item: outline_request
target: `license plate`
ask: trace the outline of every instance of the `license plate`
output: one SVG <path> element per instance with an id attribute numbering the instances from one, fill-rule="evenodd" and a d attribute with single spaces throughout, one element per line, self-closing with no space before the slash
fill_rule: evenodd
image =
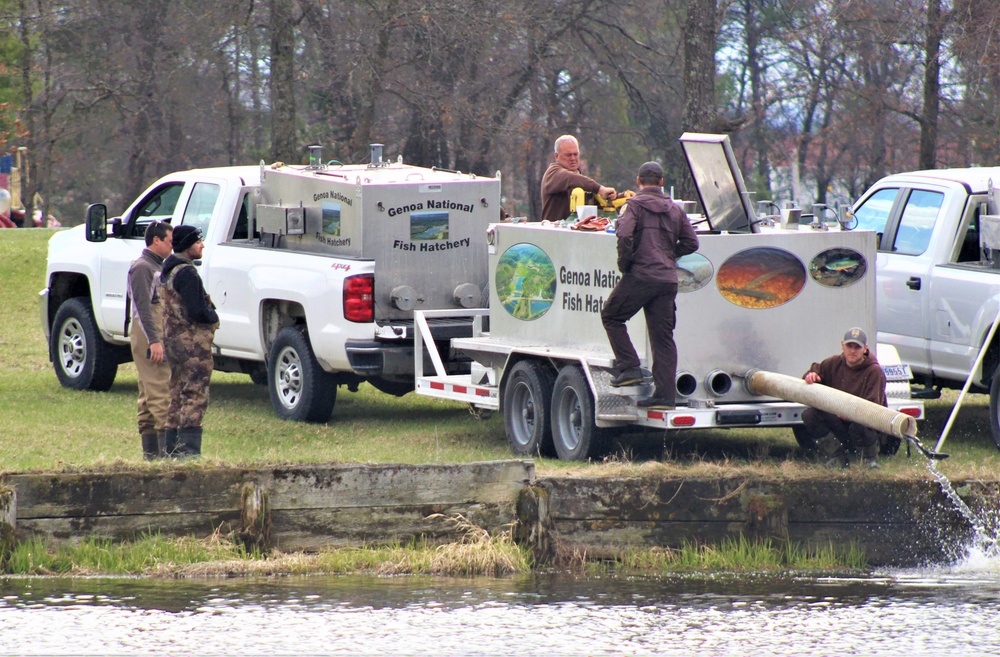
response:
<path id="1" fill-rule="evenodd" d="M 908 381 L 912 379 L 912 374 L 909 365 L 905 364 L 896 364 L 894 365 L 881 365 L 882 369 L 887 381 Z"/>

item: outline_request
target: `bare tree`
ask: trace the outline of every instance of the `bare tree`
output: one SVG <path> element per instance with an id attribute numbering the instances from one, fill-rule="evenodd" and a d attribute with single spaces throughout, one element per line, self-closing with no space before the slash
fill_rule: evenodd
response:
<path id="1" fill-rule="evenodd" d="M 296 132 L 296 98 L 294 57 L 295 59 L 295 21 L 292 14 L 291 0 L 269 0 L 270 16 L 269 24 L 271 40 L 270 63 L 271 152 L 271 159 L 277 161 L 297 162 L 302 158 Z"/>
<path id="2" fill-rule="evenodd" d="M 1000 18 L 995 3 L 988 0 L 961 0 L 954 3 L 953 22 L 956 32 L 954 43 L 960 84 L 965 93 L 955 102 L 958 113 L 959 131 L 956 148 L 965 164 L 995 164 L 1000 161 Z"/>
<path id="3" fill-rule="evenodd" d="M 684 25 L 684 73 L 683 77 L 684 101 L 682 124 L 684 130 L 696 132 L 717 132 L 730 131 L 738 127 L 738 122 L 729 123 L 719 115 L 715 84 L 716 72 L 717 37 L 721 21 L 720 9 L 718 0 L 688 0 Z M 685 182 L 680 186 L 685 198 L 695 198 L 694 184 L 690 176 L 680 172 L 685 167 L 678 159 L 671 163 L 674 177 Z"/>
<path id="4" fill-rule="evenodd" d="M 940 102 L 940 51 L 946 23 L 949 15 L 947 11 L 942 12 L 941 0 L 927 0 L 927 6 L 925 32 L 925 51 L 923 97 L 923 110 L 920 121 L 919 167 L 925 169 L 933 169 L 937 163 L 937 140 Z"/>

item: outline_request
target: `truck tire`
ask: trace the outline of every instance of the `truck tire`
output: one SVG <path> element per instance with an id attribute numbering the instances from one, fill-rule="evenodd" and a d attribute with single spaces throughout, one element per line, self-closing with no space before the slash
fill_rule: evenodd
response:
<path id="1" fill-rule="evenodd" d="M 101 337 L 88 297 L 77 297 L 63 301 L 55 316 L 50 338 L 50 351 L 56 375 L 62 386 L 77 390 L 108 391 L 116 378 L 119 360 L 116 350 Z"/>
<path id="2" fill-rule="evenodd" d="M 506 436 L 511 450 L 515 455 L 528 455 L 551 456 L 555 454 L 552 439 L 550 420 L 550 409 L 553 381 L 551 370 L 538 363 L 528 360 L 522 360 L 514 365 L 507 377 L 504 387 L 502 403 Z"/>
<path id="3" fill-rule="evenodd" d="M 603 433 L 596 425 L 593 396 L 583 371 L 579 366 L 569 365 L 561 369 L 554 384 L 552 400 L 552 436 L 557 454 L 561 460 L 582 461 L 596 455 L 602 447 Z"/>
<path id="4" fill-rule="evenodd" d="M 991 436 L 996 447 L 1000 450 L 1000 367 L 996 367 L 991 381 L 989 409 Z"/>
<path id="5" fill-rule="evenodd" d="M 323 370 L 316 359 L 304 327 L 286 327 L 279 332 L 270 350 L 268 365 L 268 387 L 272 405 L 277 415 L 283 419 L 306 422 L 323 423 L 329 420 L 335 404 L 337 387 L 333 375 Z"/>

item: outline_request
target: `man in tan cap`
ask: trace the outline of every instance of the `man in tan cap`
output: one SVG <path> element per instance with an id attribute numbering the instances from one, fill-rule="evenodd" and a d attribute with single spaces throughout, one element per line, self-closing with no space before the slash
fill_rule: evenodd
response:
<path id="1" fill-rule="evenodd" d="M 807 407 L 802 416 L 806 436 L 816 444 L 828 467 L 847 467 L 851 455 L 860 456 L 862 465 L 872 468 L 878 468 L 878 454 L 894 454 L 901 443 L 896 438 L 827 412 Z M 809 384 L 820 383 L 883 406 L 887 405 L 885 392 L 886 380 L 881 366 L 868 349 L 866 332 L 857 326 L 846 331 L 841 344 L 842 352 L 812 365 L 803 378 Z M 833 434 L 834 440 L 827 438 L 828 434 Z"/>

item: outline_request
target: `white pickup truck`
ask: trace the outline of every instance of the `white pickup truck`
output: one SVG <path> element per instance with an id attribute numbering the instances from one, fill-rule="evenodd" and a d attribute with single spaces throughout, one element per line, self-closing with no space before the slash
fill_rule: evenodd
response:
<path id="1" fill-rule="evenodd" d="M 1000 258 L 995 229 L 1000 218 L 1000 167 L 920 171 L 887 176 L 871 187 L 852 208 L 857 229 L 874 230 L 878 235 L 876 300 L 878 341 L 895 346 L 902 361 L 911 366 L 915 380 L 926 386 L 929 397 L 942 388 L 962 388 L 971 375 L 972 391 L 989 392 L 992 439 L 1000 449 L 1000 348 L 996 337 L 989 343 L 980 366 L 976 363 L 1000 309 Z"/>
<path id="2" fill-rule="evenodd" d="M 213 168 L 172 173 L 155 182 L 118 217 L 108 222 L 105 205 L 90 206 L 86 225 L 54 234 L 49 245 L 45 288 L 40 295 L 41 318 L 57 377 L 66 388 L 106 390 L 113 384 L 119 364 L 131 360 L 125 333 L 126 271 L 143 248 L 145 227 L 154 219 L 203 228 L 206 247 L 200 271 L 221 319 L 214 345 L 216 370 L 248 373 L 257 383 L 267 382 L 275 412 L 284 419 L 320 422 L 329 420 L 340 384 L 354 390 L 365 380 L 384 392 L 400 395 L 414 389 L 413 309 L 483 308 L 487 297 L 486 228 L 499 214 L 500 179 L 382 162 L 380 154 L 371 163 L 358 165 L 258 166 Z M 450 339 L 472 335 L 470 320 L 441 320 L 432 330 L 445 349 Z M 469 360 L 446 350 L 449 369 L 468 372 Z"/>

